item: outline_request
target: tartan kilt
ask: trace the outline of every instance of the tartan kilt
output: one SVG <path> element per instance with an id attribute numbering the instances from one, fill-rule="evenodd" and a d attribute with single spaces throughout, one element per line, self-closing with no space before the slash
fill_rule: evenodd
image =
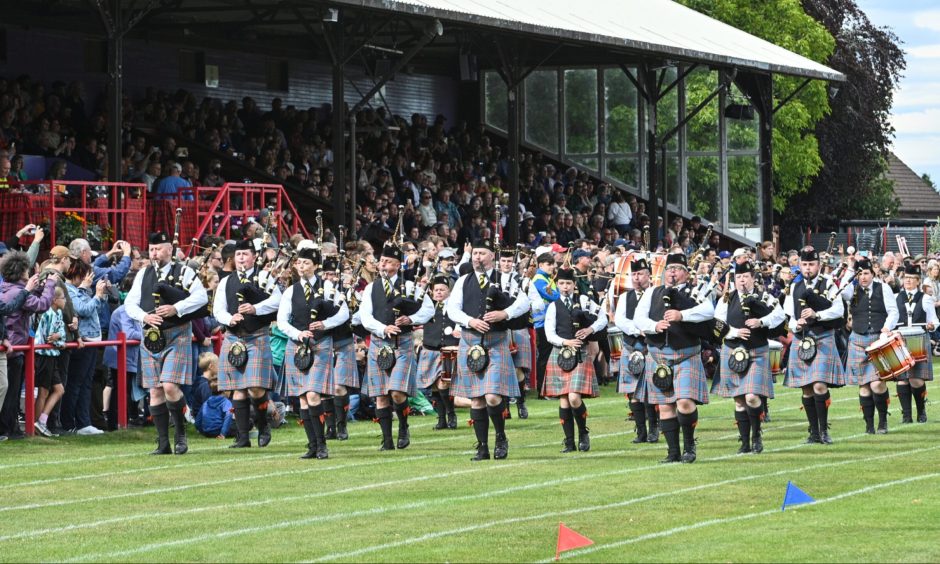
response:
<path id="1" fill-rule="evenodd" d="M 852 332 L 849 337 L 846 367 L 846 384 L 859 386 L 880 381 L 880 375 L 875 367 L 864 350 L 880 338 L 881 334 L 867 335 L 862 335 Z"/>
<path id="2" fill-rule="evenodd" d="M 934 380 L 932 368 L 933 354 L 932 347 L 930 342 L 929 335 L 925 332 L 919 337 L 923 342 L 920 344 L 927 353 L 927 359 L 916 363 L 910 370 L 896 377 L 898 381 L 906 381 L 912 378 L 919 378 L 925 381 L 930 381 Z"/>
<path id="3" fill-rule="evenodd" d="M 330 395 L 334 394 L 334 383 L 332 365 L 332 337 L 326 336 L 318 343 L 313 343 L 313 350 L 314 360 L 310 368 L 305 372 L 301 372 L 294 363 L 294 356 L 300 344 L 292 339 L 287 342 L 285 352 L 284 367 L 288 388 L 288 395 L 297 397 L 309 392 Z"/>
<path id="4" fill-rule="evenodd" d="M 773 398 L 773 382 L 770 369 L 769 356 L 769 347 L 765 346 L 749 350 L 751 361 L 747 373 L 739 374 L 728 367 L 727 359 L 731 357 L 733 348 L 723 344 L 720 357 L 720 363 L 714 379 L 710 392 L 726 398 L 732 398 L 748 394 Z"/>
<path id="5" fill-rule="evenodd" d="M 784 385 L 791 388 L 798 388 L 818 382 L 825 383 L 831 387 L 842 387 L 847 383 L 840 356 L 835 343 L 834 330 L 829 330 L 816 335 L 817 345 L 817 355 L 809 364 L 798 358 L 799 339 L 795 337 L 789 351 L 787 373 L 784 381 Z"/>
<path id="6" fill-rule="evenodd" d="M 571 372 L 565 372 L 558 366 L 558 358 L 561 348 L 553 347 L 546 370 L 542 391 L 542 395 L 548 397 L 564 397 L 570 393 L 577 393 L 588 398 L 592 398 L 598 396 L 598 383 L 593 363 L 583 358 Z"/>
<path id="7" fill-rule="evenodd" d="M 511 356 L 515 368 L 523 370 L 527 372 L 531 372 L 532 366 L 532 340 L 528 328 L 512 331 L 514 342 L 518 348 L 517 352 Z"/>
<path id="8" fill-rule="evenodd" d="M 192 342 L 193 336 L 191 322 L 179 326 L 163 330 L 167 345 L 161 352 L 156 354 L 152 353 L 143 346 L 139 347 L 141 356 L 141 388 L 149 389 L 157 386 L 163 382 L 181 385 L 188 385 L 192 383 L 193 377 L 193 363 Z"/>
<path id="9" fill-rule="evenodd" d="M 360 378 L 356 358 L 355 339 L 349 339 L 344 342 L 339 343 L 333 342 L 334 359 L 333 374 L 334 384 L 350 388 L 360 388 Z"/>
<path id="10" fill-rule="evenodd" d="M 645 378 L 646 382 L 647 403 L 661 405 L 674 403 L 679 399 L 687 399 L 692 400 L 699 404 L 708 404 L 707 376 L 701 358 L 701 347 L 695 346 L 676 350 L 669 348 L 661 349 L 651 346 L 648 349 Z M 652 377 L 658 363 L 665 361 L 674 361 L 684 357 L 689 357 L 680 363 L 673 366 L 673 391 L 669 394 L 664 393 L 652 383 Z"/>
<path id="11" fill-rule="evenodd" d="M 506 397 L 518 397 L 520 393 L 517 379 L 509 350 L 509 331 L 500 331 L 483 334 L 465 327 L 461 332 L 461 340 L 458 355 L 458 370 L 451 383 L 451 395 L 455 397 L 478 398 L 488 394 L 498 395 Z M 489 353 L 489 365 L 483 373 L 473 373 L 467 366 L 467 351 L 473 345 L 482 345 Z"/>
<path id="12" fill-rule="evenodd" d="M 362 392 L 371 397 L 378 397 L 383 396 L 393 391 L 398 391 L 413 397 L 417 391 L 414 367 L 416 361 L 412 333 L 399 335 L 399 346 L 397 350 L 396 361 L 390 373 L 380 369 L 377 364 L 377 356 L 380 348 L 385 345 L 395 346 L 395 338 L 385 339 L 371 335 L 368 353 L 367 370 L 366 377 L 362 384 Z"/>
<path id="13" fill-rule="evenodd" d="M 441 351 L 437 350 L 433 350 L 421 347 L 419 354 L 417 373 L 417 387 L 420 389 L 428 388 L 435 384 L 442 374 L 443 367 Z"/>
<path id="14" fill-rule="evenodd" d="M 269 390 L 273 390 L 276 382 L 271 351 L 269 329 L 266 327 L 254 333 L 240 337 L 227 332 L 222 344 L 219 364 L 220 368 L 218 387 L 221 391 L 243 390 L 249 388 L 261 388 Z M 232 345 L 240 338 L 247 346 L 248 361 L 241 371 L 230 365 L 228 358 L 228 353 Z"/>
<path id="15" fill-rule="evenodd" d="M 637 350 L 646 355 L 646 346 L 640 342 L 637 347 L 632 347 L 624 342 L 621 358 L 619 360 L 619 376 L 617 392 L 621 394 L 630 394 L 634 401 L 647 402 L 646 379 L 646 375 L 649 364 L 648 359 L 644 370 L 644 374 L 639 377 L 634 376 L 629 370 L 628 364 L 630 355 Z"/>

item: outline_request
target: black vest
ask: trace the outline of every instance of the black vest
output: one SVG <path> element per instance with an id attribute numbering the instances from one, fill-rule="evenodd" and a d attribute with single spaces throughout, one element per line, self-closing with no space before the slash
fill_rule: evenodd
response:
<path id="1" fill-rule="evenodd" d="M 396 278 L 396 283 L 392 283 L 392 295 L 386 298 L 384 284 L 384 278 L 378 277 L 373 281 L 371 294 L 373 310 L 372 314 L 374 318 L 385 325 L 394 325 L 396 317 L 395 307 L 396 303 L 400 298 L 400 292 L 396 285 L 399 281 Z M 411 325 L 400 326 L 401 334 L 406 334 L 411 333 L 415 328 Z"/>
<path id="2" fill-rule="evenodd" d="M 576 296 L 571 296 L 572 304 L 572 309 L 570 310 L 564 305 L 564 297 L 560 296 L 554 303 L 555 311 L 555 331 L 558 336 L 564 339 L 574 339 L 576 333 L 573 316 L 580 307 Z"/>
<path id="3" fill-rule="evenodd" d="M 701 346 L 701 339 L 691 333 L 686 326 L 686 322 L 672 323 L 666 332 L 648 335 L 646 337 L 648 343 L 658 348 L 666 347 L 668 335 L 668 346 L 674 350 L 687 348 L 695 346 Z M 667 309 L 665 297 L 667 288 L 663 286 L 658 286 L 649 291 L 653 292 L 649 313 L 649 318 L 655 322 L 663 320 Z M 685 309 L 686 303 L 678 304 L 674 302 L 678 300 L 670 299 L 669 309 Z M 678 292 L 685 295 L 686 301 L 691 300 L 689 295 L 690 289 L 688 284 Z"/>
<path id="4" fill-rule="evenodd" d="M 857 334 L 876 334 L 880 332 L 888 317 L 881 282 L 873 281 L 870 287 L 871 298 L 868 297 L 866 292 L 861 286 L 857 286 L 851 303 L 852 331 Z"/>
<path id="5" fill-rule="evenodd" d="M 927 317 L 922 302 L 924 293 L 917 289 L 913 297 L 912 305 L 914 305 L 913 312 L 910 322 L 914 324 L 921 324 L 926 323 Z M 896 298 L 897 306 L 899 310 L 899 326 L 907 325 L 909 320 L 907 307 L 908 299 L 907 291 L 902 289 L 898 294 Z"/>
<path id="6" fill-rule="evenodd" d="M 438 351 L 444 346 L 459 346 L 459 339 L 445 333 L 445 330 L 449 327 L 452 331 L 456 325 L 446 314 L 446 307 L 442 308 L 435 302 L 435 311 L 433 316 L 423 327 L 423 345 L 426 349 Z"/>
<path id="7" fill-rule="evenodd" d="M 332 301 L 323 299 L 323 284 L 321 279 L 317 278 L 316 282 L 311 287 L 311 298 L 307 300 L 304 293 L 304 282 L 300 281 L 294 284 L 292 293 L 290 322 L 293 327 L 301 331 L 307 330 L 310 323 L 314 321 L 322 321 L 336 314 L 340 309 Z M 322 341 L 324 337 L 331 335 L 335 336 L 335 329 L 327 331 L 320 331 L 314 332 L 314 341 Z"/>
<path id="8" fill-rule="evenodd" d="M 641 297 L 636 289 L 631 290 L 620 299 L 626 299 L 625 312 L 625 317 L 633 321 L 637 305 Z M 636 348 L 638 344 L 642 344 L 644 342 L 644 338 L 641 334 L 639 337 L 623 334 L 624 342 L 633 348 Z M 651 289 L 647 289 L 647 291 L 651 291 Z"/>
<path id="9" fill-rule="evenodd" d="M 747 308 L 742 307 L 739 291 L 736 290 L 732 292 L 728 305 L 727 322 L 731 327 L 739 329 L 746 327 L 745 320 L 758 317 Z M 742 346 L 749 350 L 767 346 L 769 329 L 765 327 L 761 327 L 757 329 L 750 329 L 751 335 L 750 339 L 729 339 L 725 343 L 732 348 Z M 748 309 L 747 314 L 744 309 Z"/>
<path id="10" fill-rule="evenodd" d="M 463 285 L 463 301 L 462 310 L 472 318 L 482 318 L 484 314 L 488 312 L 485 292 L 489 290 L 489 285 L 486 290 L 480 288 L 479 283 L 479 276 L 475 271 L 465 277 Z M 490 323 L 490 332 L 508 330 L 509 328 L 506 320 L 498 323 Z"/>
<path id="11" fill-rule="evenodd" d="M 177 263 L 172 266 L 166 281 L 161 283 L 158 291 L 158 277 L 156 268 L 152 266 L 147 268 L 144 272 L 141 284 L 140 308 L 146 312 L 153 312 L 158 305 L 153 293 L 160 291 L 160 305 L 173 305 L 188 296 L 188 293 L 179 286 L 182 282 L 182 277 L 184 273 L 182 264 Z M 183 316 L 177 316 L 164 319 L 160 329 L 167 329 L 183 325 L 195 319 L 208 316 L 208 306 L 203 306 L 196 311 Z M 174 279 L 170 284 L 170 277 Z"/>
<path id="12" fill-rule="evenodd" d="M 794 285 L 791 294 L 794 300 L 795 318 L 799 319 L 802 307 L 808 307 L 812 308 L 818 312 L 823 310 L 813 307 L 813 300 L 823 300 L 826 293 L 829 287 L 829 283 L 826 279 L 822 278 L 816 284 L 814 289 L 811 292 L 807 287 L 804 279 Z M 843 318 L 842 317 L 828 321 L 809 320 L 806 326 L 808 334 L 818 334 L 833 329 L 839 328 L 843 323 Z M 801 307 L 800 299 L 806 300 L 806 305 Z M 808 296 L 812 293 L 817 296 Z M 835 299 L 841 299 L 840 296 Z"/>
<path id="13" fill-rule="evenodd" d="M 257 275 L 252 271 L 246 284 L 241 284 L 237 271 L 227 278 L 226 289 L 227 311 L 233 315 L 238 312 L 238 307 L 243 303 L 257 304 L 263 301 L 264 292 L 258 285 Z M 226 329 L 236 335 L 246 335 L 254 333 L 269 326 L 272 321 L 276 320 L 276 313 L 264 315 L 243 314 L 244 319 L 236 325 Z M 239 294 L 243 296 L 239 301 Z"/>

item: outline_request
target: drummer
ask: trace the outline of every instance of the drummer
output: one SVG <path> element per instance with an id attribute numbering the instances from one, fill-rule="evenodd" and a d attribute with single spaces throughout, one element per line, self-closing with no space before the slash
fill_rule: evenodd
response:
<path id="1" fill-rule="evenodd" d="M 645 370 L 646 343 L 644 334 L 633 322 L 636 306 L 651 283 L 650 266 L 644 257 L 630 263 L 631 273 L 632 289 L 621 294 L 617 302 L 614 323 L 623 333 L 624 345 L 620 361 L 620 373 L 617 392 L 627 395 L 631 412 L 636 425 L 636 436 L 632 442 L 636 444 L 658 442 L 660 433 L 655 405 L 647 401 Z M 633 353 L 640 353 L 636 359 Z"/>
<path id="2" fill-rule="evenodd" d="M 852 320 L 847 363 L 847 383 L 859 385 L 859 398 L 867 434 L 875 434 L 874 411 L 879 411 L 877 434 L 887 434 L 888 393 L 886 383 L 882 380 L 876 367 L 869 359 L 866 350 L 880 339 L 889 335 L 898 321 L 898 306 L 892 291 L 886 283 L 875 281 L 872 263 L 869 259 L 848 257 L 849 275 L 854 273 L 858 284 L 847 284 L 842 288 L 841 297 L 849 303 Z"/>
<path id="3" fill-rule="evenodd" d="M 418 360 L 418 389 L 431 388 L 433 402 L 439 418 L 434 430 L 457 429 L 457 422 L 453 398 L 449 392 L 450 382 L 456 369 L 456 356 L 459 346 L 460 329 L 448 318 L 446 311 L 446 303 L 450 295 L 451 279 L 449 274 L 441 272 L 434 275 L 431 282 L 432 299 L 434 303 L 434 315 L 423 327 L 423 338 Z M 453 358 L 446 364 L 442 352 L 453 351 Z"/>
<path id="4" fill-rule="evenodd" d="M 940 323 L 936 314 L 934 297 L 920 290 L 921 270 L 917 264 L 908 264 L 905 268 L 903 279 L 903 288 L 896 297 L 900 318 L 900 327 L 910 328 L 903 333 L 912 332 L 913 327 L 921 329 L 913 338 L 921 341 L 912 347 L 909 339 L 909 346 L 913 353 L 915 349 L 922 351 L 925 359 L 918 360 L 912 369 L 897 377 L 897 394 L 902 408 L 902 424 L 912 423 L 911 398 L 916 403 L 918 424 L 928 421 L 925 409 L 926 393 L 926 381 L 933 380 L 931 348 L 928 334 L 934 330 Z"/>

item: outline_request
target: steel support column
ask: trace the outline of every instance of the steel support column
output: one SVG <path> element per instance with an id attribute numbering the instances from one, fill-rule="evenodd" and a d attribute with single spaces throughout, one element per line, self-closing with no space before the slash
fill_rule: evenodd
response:
<path id="1" fill-rule="evenodd" d="M 346 171 L 346 144 L 344 136 L 346 129 L 345 83 L 344 69 L 342 61 L 345 51 L 344 33 L 339 24 L 334 24 L 337 28 L 332 38 L 332 49 L 336 56 L 332 66 L 332 132 L 333 168 L 334 180 L 332 194 L 333 213 L 332 222 L 334 226 L 346 223 L 346 193 L 351 187 L 347 186 Z M 350 158 L 355 159 L 354 153 Z M 351 213 L 356 214 L 354 208 Z M 354 228 L 354 223 L 350 225 Z"/>

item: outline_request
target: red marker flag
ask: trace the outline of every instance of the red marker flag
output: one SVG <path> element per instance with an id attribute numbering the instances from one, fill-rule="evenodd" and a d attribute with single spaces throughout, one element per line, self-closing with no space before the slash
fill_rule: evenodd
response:
<path id="1" fill-rule="evenodd" d="M 558 537 L 557 542 L 555 560 L 557 561 L 561 552 L 592 545 L 595 542 L 583 536 L 567 527 L 563 524 L 559 523 Z"/>

